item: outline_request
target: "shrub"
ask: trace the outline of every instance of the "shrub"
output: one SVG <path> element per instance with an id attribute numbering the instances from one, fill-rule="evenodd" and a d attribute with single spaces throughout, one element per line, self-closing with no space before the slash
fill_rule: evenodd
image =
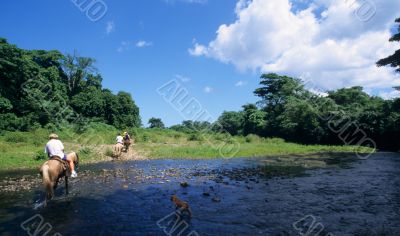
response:
<path id="1" fill-rule="evenodd" d="M 193 133 L 189 135 L 188 140 L 189 141 L 202 141 L 204 140 L 202 135 L 199 133 Z"/>
<path id="2" fill-rule="evenodd" d="M 42 150 L 41 151 L 37 151 L 34 155 L 34 160 L 38 161 L 43 160 L 49 159 L 48 158 L 48 157 L 46 153 Z"/>
<path id="3" fill-rule="evenodd" d="M 155 135 L 151 136 L 150 140 L 151 138 L 151 142 L 156 143 L 162 142 L 161 141 L 161 140 L 158 136 Z"/>
<path id="4" fill-rule="evenodd" d="M 44 128 L 48 130 L 50 132 L 55 132 L 57 128 L 53 123 L 49 123 L 45 125 Z"/>
<path id="5" fill-rule="evenodd" d="M 261 142 L 262 139 L 257 135 L 253 134 L 250 134 L 245 137 L 245 141 L 249 143 L 257 143 Z"/>
<path id="6" fill-rule="evenodd" d="M 233 137 L 229 138 L 226 140 L 226 143 L 231 144 L 235 144 L 239 142 L 239 140 L 237 138 Z"/>
<path id="7" fill-rule="evenodd" d="M 37 146 L 44 145 L 44 142 L 39 141 L 41 140 L 36 139 L 35 138 L 32 142 L 33 145 Z"/>
<path id="8" fill-rule="evenodd" d="M 138 130 L 135 128 L 136 129 L 131 129 L 128 131 L 132 138 L 138 139 L 137 138 L 139 134 Z"/>
<path id="9" fill-rule="evenodd" d="M 276 144 L 285 143 L 285 140 L 281 138 L 267 138 L 266 141 L 268 143 L 272 143 Z"/>
<path id="10" fill-rule="evenodd" d="M 183 136 L 182 133 L 175 133 L 173 136 L 174 139 L 178 139 L 182 137 Z"/>
<path id="11" fill-rule="evenodd" d="M 143 142 L 148 142 L 150 140 L 150 136 L 146 134 L 141 134 L 143 135 L 138 136 L 138 142 L 142 141 Z"/>
<path id="12" fill-rule="evenodd" d="M 230 139 L 231 139 L 232 136 L 228 133 L 218 133 L 214 136 L 215 140 L 221 141 L 225 141 L 224 142 Z"/>
<path id="13" fill-rule="evenodd" d="M 20 143 L 27 142 L 28 138 L 21 133 L 7 133 L 5 136 L 5 141 L 7 142 L 16 143 Z"/>
<path id="14" fill-rule="evenodd" d="M 114 154 L 112 149 L 111 148 L 107 148 L 104 153 L 105 156 L 112 157 L 113 155 Z"/>
<path id="15" fill-rule="evenodd" d="M 6 130 L 13 131 L 21 129 L 22 125 L 22 119 L 11 113 L 6 113 L 8 114 L 0 114 L 0 129 L 2 130 Z"/>

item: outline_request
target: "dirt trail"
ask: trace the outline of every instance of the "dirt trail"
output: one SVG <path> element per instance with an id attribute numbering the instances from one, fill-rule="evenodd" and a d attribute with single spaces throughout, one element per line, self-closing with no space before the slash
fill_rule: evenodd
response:
<path id="1" fill-rule="evenodd" d="M 123 161 L 136 160 L 145 160 L 149 159 L 143 156 L 144 155 L 139 154 L 139 152 L 135 150 L 135 145 L 131 145 L 128 151 L 128 152 L 123 151 L 121 157 L 120 157 L 117 159 Z"/>

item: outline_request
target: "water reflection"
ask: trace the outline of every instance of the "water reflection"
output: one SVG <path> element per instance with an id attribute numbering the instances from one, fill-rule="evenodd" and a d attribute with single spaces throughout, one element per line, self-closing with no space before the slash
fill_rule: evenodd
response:
<path id="1" fill-rule="evenodd" d="M 193 212 L 193 218 L 188 221 L 188 232 L 196 231 L 201 235 L 235 235 L 252 234 L 275 235 L 298 235 L 292 224 L 306 215 L 311 214 L 324 224 L 326 231 L 338 235 L 348 234 L 361 235 L 398 235 L 400 231 L 399 225 L 400 193 L 400 155 L 379 153 L 364 161 L 344 157 L 340 162 L 332 156 L 316 157 L 286 157 L 250 159 L 212 160 L 162 160 L 119 163 L 108 163 L 89 166 L 81 170 L 81 176 L 71 182 L 71 194 L 65 198 L 62 186 L 57 190 L 55 199 L 44 209 L 34 210 L 33 205 L 44 196 L 39 184 L 31 190 L 12 192 L 3 190 L 0 194 L 0 235 L 26 235 L 20 224 L 36 214 L 42 215 L 44 219 L 52 225 L 54 231 L 66 235 L 166 235 L 157 222 L 175 211 L 169 197 L 175 194 L 189 203 Z M 182 187 L 180 182 L 187 182 L 189 186 Z"/>

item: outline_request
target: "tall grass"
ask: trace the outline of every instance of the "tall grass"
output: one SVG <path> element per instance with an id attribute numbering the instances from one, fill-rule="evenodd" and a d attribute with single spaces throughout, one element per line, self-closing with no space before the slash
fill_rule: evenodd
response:
<path id="1" fill-rule="evenodd" d="M 149 158 L 217 158 L 222 157 L 218 147 L 224 144 L 231 144 L 237 146 L 237 152 L 234 152 L 234 157 L 242 157 L 265 156 L 295 154 L 302 154 L 322 152 L 354 152 L 354 147 L 350 146 L 301 145 L 286 142 L 282 139 L 276 138 L 262 138 L 255 135 L 241 136 L 237 136 L 233 137 L 228 134 L 212 133 L 205 133 L 193 132 L 189 133 L 166 129 L 152 129 L 136 128 L 127 130 L 135 140 L 135 145 L 131 147 L 141 154 Z M 115 138 L 117 134 L 126 130 L 118 130 L 114 127 L 98 123 L 91 123 L 83 133 L 76 133 L 72 127 L 64 127 L 57 130 L 39 129 L 29 132 L 4 132 L 0 133 L 0 169 L 13 168 L 38 168 L 46 157 L 43 153 L 50 132 L 55 131 L 64 143 L 66 152 L 77 151 L 80 155 L 83 163 L 104 161 L 106 156 L 111 153 L 111 145 L 115 143 Z M 365 153 L 372 150 L 364 148 Z"/>

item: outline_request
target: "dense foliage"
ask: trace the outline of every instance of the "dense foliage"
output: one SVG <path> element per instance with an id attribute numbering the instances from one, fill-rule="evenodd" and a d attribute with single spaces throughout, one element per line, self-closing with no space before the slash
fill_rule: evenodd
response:
<path id="1" fill-rule="evenodd" d="M 110 90 L 102 88 L 102 77 L 97 72 L 94 66 L 94 59 L 72 55 L 64 55 L 57 51 L 31 50 L 20 49 L 15 45 L 9 44 L 6 39 L 0 39 L 0 130 L 28 130 L 43 127 L 53 127 L 68 124 L 75 124 L 80 130 L 90 121 L 103 122 L 119 128 L 128 127 L 137 127 L 141 125 L 139 110 L 129 93 L 120 92 L 115 96 Z"/>
<path id="2" fill-rule="evenodd" d="M 164 129 L 165 127 L 165 126 L 161 119 L 159 118 L 155 118 L 153 117 L 149 119 L 148 124 L 149 124 L 149 128 L 155 128 Z"/>
<path id="3" fill-rule="evenodd" d="M 280 137 L 289 141 L 307 144 L 315 143 L 324 144 L 332 144 L 360 145 L 372 146 L 366 139 L 371 139 L 376 143 L 378 148 L 398 151 L 400 147 L 399 138 L 400 140 L 400 99 L 386 100 L 378 97 L 370 96 L 360 87 L 343 88 L 336 91 L 329 91 L 327 96 L 318 95 L 310 92 L 306 89 L 300 80 L 285 76 L 280 76 L 276 74 L 265 74 L 261 76 L 260 88 L 256 89 L 254 93 L 262 99 L 257 105 L 251 104 L 243 106 L 243 111 L 236 111 L 225 112 L 219 117 L 218 121 L 223 127 L 225 131 L 233 135 L 239 134 L 243 135 L 254 134 L 266 137 Z"/>

